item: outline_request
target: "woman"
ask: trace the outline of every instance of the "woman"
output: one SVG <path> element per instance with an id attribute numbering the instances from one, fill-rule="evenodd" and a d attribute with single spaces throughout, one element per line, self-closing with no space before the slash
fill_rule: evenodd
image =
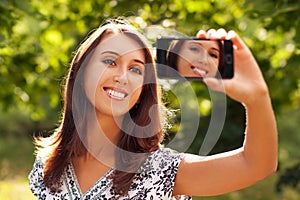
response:
<path id="1" fill-rule="evenodd" d="M 168 50 L 167 59 L 168 65 L 178 71 L 181 76 L 188 77 L 217 77 L 222 75 L 224 70 L 223 53 L 224 49 L 222 41 L 218 40 L 174 40 L 170 45 Z"/>
<path id="2" fill-rule="evenodd" d="M 196 155 L 177 153 L 172 150 L 159 146 L 162 139 L 166 112 L 160 101 L 160 96 L 156 81 L 156 75 L 153 59 L 149 49 L 141 35 L 136 32 L 131 26 L 114 22 L 105 25 L 96 30 L 80 47 L 73 59 L 67 79 L 65 90 L 65 101 L 62 119 L 59 127 L 50 138 L 38 141 L 39 149 L 35 163 L 29 177 L 32 193 L 40 199 L 159 199 L 186 198 L 193 195 L 198 196 L 216 195 L 229 192 L 249 186 L 271 174 L 276 170 L 277 162 L 277 137 L 276 126 L 267 87 L 252 54 L 239 37 L 232 32 L 227 33 L 221 29 L 217 32 L 212 30 L 207 33 L 199 32 L 198 38 L 231 39 L 237 48 L 235 54 L 237 59 L 236 73 L 234 78 L 223 82 L 227 94 L 245 105 L 247 112 L 247 127 L 245 133 L 245 142 L 242 148 L 203 159 Z M 221 81 L 212 78 L 204 80 L 210 87 L 216 90 L 221 90 L 222 86 Z"/>

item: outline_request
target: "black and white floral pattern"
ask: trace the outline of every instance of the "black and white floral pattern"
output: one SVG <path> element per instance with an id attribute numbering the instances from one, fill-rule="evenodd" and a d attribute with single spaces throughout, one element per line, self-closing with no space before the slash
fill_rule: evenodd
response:
<path id="1" fill-rule="evenodd" d="M 150 154 L 150 155 L 146 160 L 137 173 L 129 191 L 126 196 L 118 197 L 113 193 L 112 186 L 112 181 L 107 177 L 113 172 L 113 168 L 104 175 L 84 194 L 81 192 L 74 169 L 71 162 L 66 168 L 62 178 L 63 182 L 61 184 L 61 191 L 56 193 L 51 193 L 48 188 L 45 187 L 43 180 L 43 164 L 41 159 L 37 157 L 32 170 L 29 175 L 30 188 L 31 188 L 33 194 L 40 200 L 109 200 L 113 199 L 128 200 L 154 200 L 191 199 L 191 197 L 182 195 L 180 196 L 172 197 L 173 188 L 175 183 L 175 178 L 179 164 L 184 155 L 167 148 L 162 148 Z"/>

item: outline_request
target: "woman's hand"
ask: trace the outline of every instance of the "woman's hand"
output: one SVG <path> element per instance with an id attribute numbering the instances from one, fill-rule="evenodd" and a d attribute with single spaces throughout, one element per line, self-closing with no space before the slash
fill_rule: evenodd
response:
<path id="1" fill-rule="evenodd" d="M 234 78 L 227 80 L 218 80 L 214 78 L 205 78 L 204 80 L 207 85 L 211 88 L 218 91 L 224 91 L 227 95 L 236 100 L 243 103 L 247 106 L 252 104 L 259 99 L 260 96 L 268 95 L 268 89 L 258 65 L 250 50 L 237 34 L 233 31 L 229 31 L 228 33 L 223 29 L 213 30 L 215 29 L 211 29 L 207 32 L 200 30 L 197 35 L 198 38 L 217 39 L 228 39 L 232 41 L 234 46 Z"/>
<path id="2" fill-rule="evenodd" d="M 266 84 L 259 68 L 251 52 L 241 39 L 232 31 L 226 32 L 223 28 L 216 31 L 210 29 L 207 33 L 203 31 L 199 31 L 197 35 L 199 38 L 222 39 L 228 39 L 232 40 L 235 47 L 234 55 L 235 67 L 235 73 L 234 78 L 227 80 L 220 80 L 213 78 L 205 78 L 206 84 L 214 90 L 223 91 L 232 98 L 243 103 L 246 108 L 246 120 L 245 137 L 243 146 L 238 149 L 209 156 L 204 158 L 196 155 L 191 156 L 187 155 L 182 161 L 178 168 L 173 195 L 180 194 L 187 194 L 197 196 L 206 196 L 222 194 L 247 187 L 268 176 L 276 171 L 277 165 L 277 133 L 276 122 Z"/>

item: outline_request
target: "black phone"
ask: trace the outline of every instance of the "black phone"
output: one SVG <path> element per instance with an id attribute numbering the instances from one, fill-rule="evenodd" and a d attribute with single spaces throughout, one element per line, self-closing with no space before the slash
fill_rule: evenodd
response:
<path id="1" fill-rule="evenodd" d="M 184 77 L 188 79 L 201 79 L 207 77 L 213 77 L 221 79 L 231 79 L 234 75 L 234 63 L 233 44 L 231 40 L 215 40 L 195 38 L 179 38 L 163 37 L 156 40 L 156 64 L 158 77 L 165 79 L 175 79 Z"/>

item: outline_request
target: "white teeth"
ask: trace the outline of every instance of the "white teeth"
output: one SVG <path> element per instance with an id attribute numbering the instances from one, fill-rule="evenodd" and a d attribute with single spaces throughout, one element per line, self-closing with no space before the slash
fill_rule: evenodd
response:
<path id="1" fill-rule="evenodd" d="M 202 75 L 206 75 L 207 73 L 207 71 L 196 68 L 194 68 L 194 71 L 199 74 Z"/>
<path id="2" fill-rule="evenodd" d="M 111 96 L 121 99 L 125 98 L 126 94 L 119 92 L 109 89 L 107 89 L 106 92 Z"/>

